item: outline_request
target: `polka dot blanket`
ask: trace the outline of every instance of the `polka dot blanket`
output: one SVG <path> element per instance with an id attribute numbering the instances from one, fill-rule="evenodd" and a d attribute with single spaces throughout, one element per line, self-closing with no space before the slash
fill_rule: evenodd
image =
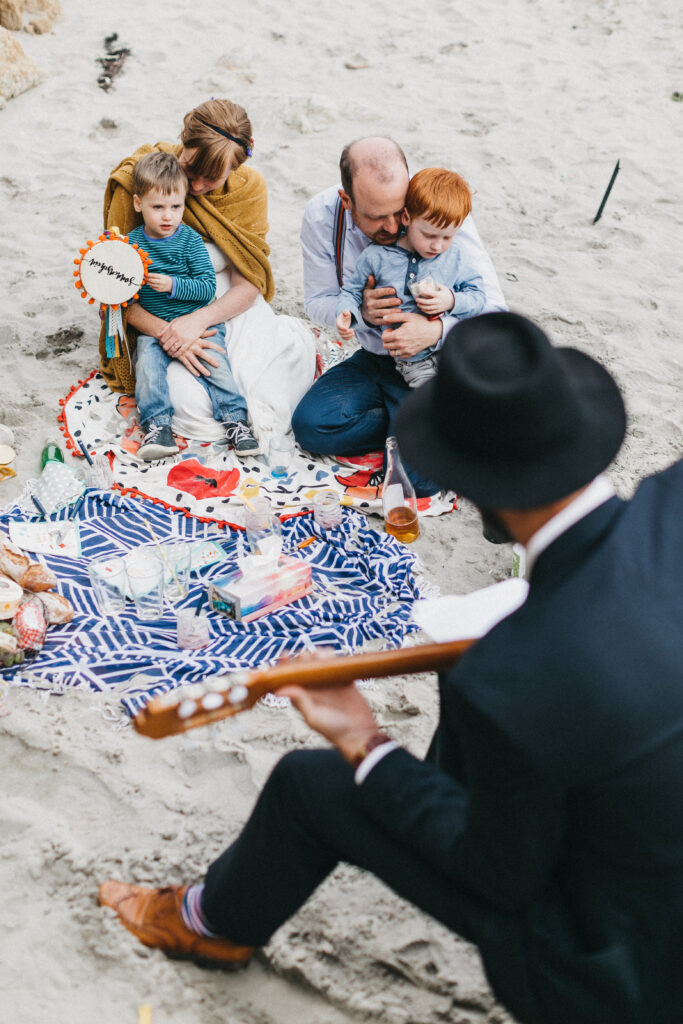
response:
<path id="1" fill-rule="evenodd" d="M 73 454 L 82 457 L 78 443 L 84 444 L 90 453 L 107 453 L 112 467 L 116 489 L 122 494 L 150 500 L 203 520 L 242 526 L 248 502 L 256 495 L 269 497 L 275 513 L 281 517 L 310 511 L 315 494 L 324 488 L 338 492 L 341 505 L 381 514 L 382 452 L 356 457 L 313 457 L 297 447 L 284 475 L 274 475 L 265 456 L 238 459 L 226 442 L 203 443 L 176 436 L 179 453 L 172 458 L 145 463 L 136 456 L 142 441 L 142 432 L 134 396 L 112 393 L 99 373 L 95 370 L 85 379 L 78 382 L 61 402 L 60 427 Z M 417 500 L 420 515 L 440 515 L 457 507 L 454 493 L 443 493 Z"/>

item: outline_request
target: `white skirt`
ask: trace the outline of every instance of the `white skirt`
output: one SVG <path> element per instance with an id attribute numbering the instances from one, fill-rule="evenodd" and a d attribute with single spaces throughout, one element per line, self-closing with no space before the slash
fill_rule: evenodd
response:
<path id="1" fill-rule="evenodd" d="M 299 319 L 284 315 L 277 315 L 259 294 L 250 308 L 226 323 L 226 344 L 230 364 L 237 386 L 246 399 L 252 428 L 261 443 L 267 446 L 270 437 L 285 435 L 290 430 L 292 412 L 314 381 L 316 346 L 312 331 Z M 174 408 L 173 429 L 176 434 L 192 440 L 215 441 L 224 437 L 224 429 L 213 417 L 211 402 L 206 391 L 197 378 L 175 359 L 168 367 L 168 379 L 171 401 Z M 208 243 L 207 248 L 216 272 L 218 298 L 230 289 L 230 274 L 225 255 L 213 243 Z"/>

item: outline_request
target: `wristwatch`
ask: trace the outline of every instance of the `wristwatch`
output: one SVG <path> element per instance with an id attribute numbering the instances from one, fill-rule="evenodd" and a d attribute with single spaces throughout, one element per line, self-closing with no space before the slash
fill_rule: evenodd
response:
<path id="1" fill-rule="evenodd" d="M 391 737 L 384 733 L 377 731 L 368 739 L 364 745 L 354 756 L 351 762 L 354 772 L 369 754 L 376 748 L 388 742 L 392 742 Z"/>

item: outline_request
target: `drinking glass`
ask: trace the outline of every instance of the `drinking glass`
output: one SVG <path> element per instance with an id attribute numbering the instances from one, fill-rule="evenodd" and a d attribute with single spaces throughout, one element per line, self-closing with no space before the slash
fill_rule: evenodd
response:
<path id="1" fill-rule="evenodd" d="M 186 608 L 176 611 L 177 631 L 177 643 L 179 648 L 186 649 L 200 649 L 210 644 L 210 634 L 208 613 L 201 611 L 197 612 L 195 608 Z"/>
<path id="2" fill-rule="evenodd" d="M 89 576 L 100 611 L 103 615 L 108 617 L 121 615 L 125 609 L 126 567 L 124 559 L 119 557 L 112 558 L 102 557 L 92 561 L 88 567 Z"/>
<path id="3" fill-rule="evenodd" d="M 340 495 L 331 489 L 319 491 L 313 498 L 313 511 L 315 523 L 322 528 L 327 529 L 331 529 L 340 525 L 342 521 L 342 508 L 340 502 Z"/>
<path id="4" fill-rule="evenodd" d="M 126 563 L 126 568 L 129 587 L 134 601 L 138 618 L 143 621 L 152 621 L 161 619 L 163 612 L 165 574 L 165 565 L 158 548 L 147 548 L 143 547 L 131 552 Z"/>
<path id="5" fill-rule="evenodd" d="M 273 438 L 270 443 L 269 450 L 269 462 L 271 475 L 276 478 L 287 476 L 288 469 L 293 459 L 295 452 L 294 440 L 290 437 Z"/>
<path id="6" fill-rule="evenodd" d="M 270 503 L 267 498 L 255 498 L 251 500 L 251 507 L 247 510 L 245 522 L 247 541 L 250 549 L 253 554 L 265 556 L 274 555 L 279 555 L 282 549 L 281 526 L 280 520 L 273 515 Z"/>
<path id="7" fill-rule="evenodd" d="M 189 587 L 189 577 L 191 566 L 191 555 L 192 545 L 186 541 L 163 541 L 161 548 L 165 572 L 165 595 L 174 603 L 183 599 L 188 595 Z"/>

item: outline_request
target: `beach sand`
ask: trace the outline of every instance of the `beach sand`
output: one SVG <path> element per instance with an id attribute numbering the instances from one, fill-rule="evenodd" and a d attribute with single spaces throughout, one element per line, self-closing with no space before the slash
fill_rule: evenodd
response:
<path id="1" fill-rule="evenodd" d="M 63 14 L 49 34 L 15 36 L 47 76 L 43 84 L 9 101 L 0 112 L 0 309 L 0 348 L 4 366 L 0 419 L 16 432 L 16 478 L 0 484 L 3 505 L 37 474 L 43 441 L 57 433 L 58 400 L 96 365 L 97 318 L 72 285 L 73 258 L 84 241 L 100 233 L 103 185 L 112 166 L 142 143 L 176 138 L 186 110 L 211 95 L 227 96 L 245 105 L 255 126 L 255 164 L 268 179 L 276 310 L 303 316 L 298 228 L 306 200 L 335 180 L 342 145 L 361 134 L 391 133 L 405 148 L 412 170 L 438 164 L 460 171 L 476 190 L 474 215 L 511 307 L 536 319 L 559 345 L 574 345 L 603 361 L 624 388 L 629 414 L 628 438 L 609 474 L 621 494 L 628 495 L 642 477 L 672 462 L 681 452 L 679 324 L 683 321 L 680 171 L 681 102 L 677 3 L 554 2 L 485 0 L 476 6 L 448 2 L 402 11 L 394 4 L 252 2 L 248 8 L 215 0 L 196 5 L 62 0 Z M 15 689 L 0 727 L 0 987 L 3 1019 L 18 1024 L 133 1023 L 140 1003 L 153 1006 L 155 1024 L 289 1024 L 301 1021 L 500 1024 L 510 1019 L 491 996 L 474 950 L 366 876 L 342 867 L 240 975 L 227 976 L 176 963 L 143 948 L 96 901 L 97 883 L 111 876 L 155 885 L 195 878 L 237 832 L 274 761 L 285 751 L 317 743 L 294 712 L 258 709 L 230 725 L 155 744 L 116 726 L 117 699 L 77 691 L 61 697 Z M 468 592 L 508 575 L 511 550 L 486 544 L 472 509 L 464 502 L 455 514 L 426 522 L 416 547 L 429 579 L 445 592 Z M 382 724 L 416 753 L 424 753 L 437 713 L 433 675 L 380 684 L 368 694 Z M 115 31 L 132 52 L 109 93 L 97 86 L 104 37 Z M 591 224 L 617 158 L 622 168 L 599 224 Z"/>

